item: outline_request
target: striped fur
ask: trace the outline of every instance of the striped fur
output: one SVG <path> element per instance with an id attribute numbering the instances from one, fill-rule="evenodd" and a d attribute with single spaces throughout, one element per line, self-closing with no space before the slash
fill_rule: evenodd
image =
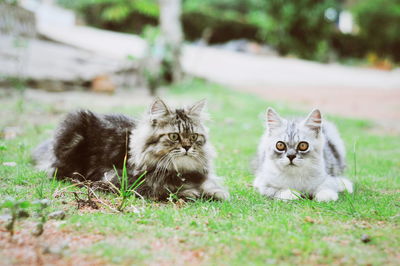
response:
<path id="1" fill-rule="evenodd" d="M 146 186 L 150 192 L 152 198 L 165 198 L 170 192 L 175 192 L 186 197 L 198 198 L 202 195 L 218 199 L 226 199 L 228 195 L 227 191 L 220 186 L 219 180 L 214 173 L 212 162 L 214 155 L 214 149 L 208 141 L 208 130 L 204 124 L 204 113 L 205 101 L 201 101 L 188 108 L 171 110 L 165 103 L 160 100 L 156 100 L 151 107 L 149 113 L 136 128 L 131 132 L 134 137 L 130 143 L 131 155 L 129 163 L 135 170 L 137 174 L 146 171 Z M 179 140 L 174 141 L 170 138 L 169 134 L 178 134 Z M 195 140 L 190 139 L 192 135 L 198 136 Z"/>
<path id="2" fill-rule="evenodd" d="M 214 173 L 212 163 L 214 153 L 211 145 L 208 141 L 208 131 L 203 122 L 203 118 L 205 102 L 201 101 L 189 108 L 172 110 L 162 101 L 157 99 L 152 105 L 148 114 L 144 116 L 142 120 L 136 121 L 122 115 L 98 115 L 85 110 L 70 114 L 61 124 L 55 135 L 54 139 L 41 145 L 34 151 L 33 155 L 39 169 L 47 171 L 51 176 L 57 169 L 57 177 L 62 179 L 69 178 L 111 182 L 118 185 L 118 179 L 114 170 L 114 165 L 121 173 L 125 154 L 128 159 L 127 165 L 130 182 L 134 182 L 139 176 L 145 173 L 145 181 L 138 191 L 142 196 L 157 200 L 164 200 L 172 193 L 184 198 L 198 198 L 202 196 L 218 199 L 224 199 L 228 198 L 228 192 L 219 184 L 219 180 Z M 171 140 L 171 134 L 178 136 L 176 140 Z"/>

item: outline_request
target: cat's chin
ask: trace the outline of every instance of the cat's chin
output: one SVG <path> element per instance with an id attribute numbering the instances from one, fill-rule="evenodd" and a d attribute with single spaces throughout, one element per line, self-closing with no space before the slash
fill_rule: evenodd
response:
<path id="1" fill-rule="evenodd" d="M 175 168 L 176 166 L 176 170 L 181 171 L 196 171 L 203 168 L 199 162 L 198 160 L 197 160 L 193 157 L 189 155 L 184 154 L 182 155 L 181 155 L 174 157 L 173 162 Z"/>
<path id="2" fill-rule="evenodd" d="M 280 161 L 277 164 L 280 169 L 292 169 L 296 168 L 300 166 L 297 162 Z"/>

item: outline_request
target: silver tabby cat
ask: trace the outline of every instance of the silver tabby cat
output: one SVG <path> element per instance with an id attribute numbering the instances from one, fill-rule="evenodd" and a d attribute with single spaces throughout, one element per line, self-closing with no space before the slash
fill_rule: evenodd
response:
<path id="1" fill-rule="evenodd" d="M 292 200 L 297 199 L 306 194 L 318 201 L 337 201 L 339 192 L 346 190 L 351 194 L 353 191 L 352 183 L 342 176 L 345 166 L 345 147 L 335 126 L 327 121 L 322 121 L 320 110 L 313 110 L 305 120 L 289 120 L 281 118 L 271 107 L 267 109 L 267 127 L 258 148 L 257 162 L 254 186 L 260 193 L 269 197 L 285 200 Z"/>

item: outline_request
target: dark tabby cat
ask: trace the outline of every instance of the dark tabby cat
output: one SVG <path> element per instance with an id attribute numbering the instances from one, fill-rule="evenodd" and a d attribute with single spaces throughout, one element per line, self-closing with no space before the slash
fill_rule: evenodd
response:
<path id="1" fill-rule="evenodd" d="M 118 171 L 122 171 L 125 154 L 127 154 L 127 166 L 131 183 L 146 171 L 145 180 L 137 192 L 145 197 L 157 200 L 165 200 L 171 192 L 185 198 L 198 198 L 203 196 L 220 200 L 227 199 L 229 194 L 219 183 L 219 179 L 214 173 L 212 163 L 214 151 L 208 140 L 208 130 L 204 124 L 203 111 L 206 101 L 200 101 L 189 108 L 172 110 L 158 98 L 151 106 L 149 114 L 139 121 L 134 120 L 122 115 L 98 115 L 88 111 L 80 111 L 69 114 L 61 124 L 55 135 L 54 139 L 41 144 L 34 152 L 34 158 L 39 169 L 47 171 L 51 176 L 55 173 L 59 179 L 69 178 L 74 179 L 111 182 L 118 185 L 118 178 L 115 172 L 114 165 Z"/>

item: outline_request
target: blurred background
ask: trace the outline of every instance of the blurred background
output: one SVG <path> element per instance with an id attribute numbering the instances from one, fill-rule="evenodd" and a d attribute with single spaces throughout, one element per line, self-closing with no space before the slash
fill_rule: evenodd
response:
<path id="1" fill-rule="evenodd" d="M 327 112 L 351 117 L 372 119 L 393 130 L 399 129 L 400 111 L 400 1 L 394 0 L 135 0 L 0 0 L 0 85 L 2 98 L 13 98 L 17 91 L 27 97 L 49 101 L 74 102 L 81 107 L 89 107 L 97 96 L 105 102 L 123 103 L 146 102 L 152 98 L 148 95 L 163 95 L 171 84 L 179 84 L 195 77 L 225 85 L 231 89 L 252 93 L 266 100 L 288 103 L 294 108 L 318 107 Z"/>

